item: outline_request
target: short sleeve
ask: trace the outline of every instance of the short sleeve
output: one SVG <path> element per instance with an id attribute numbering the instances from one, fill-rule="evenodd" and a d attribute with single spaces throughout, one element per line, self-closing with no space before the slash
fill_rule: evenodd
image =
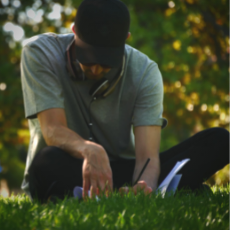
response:
<path id="1" fill-rule="evenodd" d="M 58 79 L 54 71 L 53 71 L 51 63 L 52 61 L 51 57 L 48 55 L 38 47 L 34 46 L 25 46 L 22 51 L 21 58 L 21 78 L 23 95 L 25 111 L 26 118 L 36 118 L 37 113 L 47 109 L 54 108 L 64 108 L 64 101 L 63 97 L 62 88 Z"/>
<path id="2" fill-rule="evenodd" d="M 157 64 L 150 66 L 149 68 L 146 72 L 142 79 L 135 104 L 133 116 L 132 120 L 133 126 L 144 126 L 153 125 L 160 126 L 163 128 L 167 125 L 167 121 L 166 119 L 162 117 L 163 109 L 163 85 L 162 76 L 157 65 Z"/>

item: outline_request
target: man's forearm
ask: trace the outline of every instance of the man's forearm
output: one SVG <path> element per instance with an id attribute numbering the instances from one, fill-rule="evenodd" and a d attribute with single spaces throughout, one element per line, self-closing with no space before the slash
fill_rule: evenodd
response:
<path id="1" fill-rule="evenodd" d="M 84 158 L 84 148 L 88 141 L 84 139 L 79 135 L 75 132 L 71 130 L 67 127 L 59 125 L 59 126 L 52 127 L 48 127 L 43 130 L 43 135 L 47 145 L 51 146 L 55 146 L 60 148 L 68 153 L 72 156 L 78 158 Z"/>
<path id="2" fill-rule="evenodd" d="M 106 152 L 102 146 L 98 144 L 84 139 L 79 135 L 75 132 L 68 128 L 65 113 L 63 109 L 56 108 L 52 109 L 46 110 L 38 114 L 38 118 L 41 128 L 43 136 L 48 146 L 55 146 L 60 148 L 72 156 L 76 158 L 84 158 L 82 168 L 83 188 L 84 194 L 88 194 L 88 190 L 90 189 L 92 194 L 96 194 L 98 187 L 103 191 L 106 189 L 113 188 L 112 175 L 111 166 L 110 168 L 109 159 Z"/>
<path id="3" fill-rule="evenodd" d="M 154 191 L 157 187 L 158 179 L 160 172 L 160 166 L 159 153 L 161 134 L 161 127 L 159 126 L 137 126 L 139 127 L 135 127 L 134 131 L 135 137 L 135 143 L 136 163 L 133 178 L 134 182 L 136 180 L 138 176 L 146 162 L 149 157 L 150 161 L 144 172 L 140 179 L 141 180 L 145 181 L 149 187 L 151 187 Z"/>
<path id="4" fill-rule="evenodd" d="M 153 190 L 153 191 L 157 189 L 158 180 L 160 173 L 160 164 L 159 157 L 153 157 L 149 159 L 151 160 L 150 161 L 147 166 L 139 180 L 140 181 L 142 180 L 146 182 L 148 186 L 152 188 Z M 137 179 L 139 175 L 147 160 L 147 159 L 144 161 L 138 161 L 137 159 L 133 176 L 133 183 Z"/>

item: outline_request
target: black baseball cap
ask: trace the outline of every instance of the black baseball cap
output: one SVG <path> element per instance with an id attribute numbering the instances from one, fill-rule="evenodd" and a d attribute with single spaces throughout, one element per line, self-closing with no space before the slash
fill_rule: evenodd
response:
<path id="1" fill-rule="evenodd" d="M 94 63 L 101 64 L 113 67 L 120 67 L 122 63 L 124 53 L 125 43 L 129 30 L 130 22 L 130 15 L 128 9 L 124 3 L 119 0 L 84 0 L 80 5 L 77 11 L 77 14 L 75 18 L 75 26 L 76 36 L 75 43 L 76 57 L 80 63 L 85 64 Z"/>

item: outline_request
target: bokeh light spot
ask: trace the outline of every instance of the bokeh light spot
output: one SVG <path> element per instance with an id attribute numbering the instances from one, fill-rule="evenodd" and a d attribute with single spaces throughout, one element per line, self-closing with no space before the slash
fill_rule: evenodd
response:
<path id="1" fill-rule="evenodd" d="M 48 18 L 51 19 L 60 19 L 61 17 L 61 12 L 62 8 L 60 4 L 56 3 L 53 5 L 53 7 L 52 11 L 53 12 L 49 13 Z"/>
<path id="2" fill-rule="evenodd" d="M 219 111 L 219 104 L 215 104 L 213 107 L 214 111 Z"/>
<path id="3" fill-rule="evenodd" d="M 206 104 L 202 104 L 201 109 L 203 111 L 207 111 L 207 107 L 208 108 Z"/>
<path id="4" fill-rule="evenodd" d="M 3 6 L 7 6 L 9 4 L 9 0 L 1 0 L 1 2 Z"/>
<path id="5" fill-rule="evenodd" d="M 33 19 L 36 15 L 35 11 L 31 8 L 27 10 L 26 13 L 29 18 Z"/>
<path id="6" fill-rule="evenodd" d="M 225 97 L 225 101 L 228 102 L 230 101 L 230 95 L 226 95 Z"/>
<path id="7" fill-rule="evenodd" d="M 24 32 L 23 28 L 10 22 L 8 22 L 4 24 L 3 29 L 6 32 L 11 32 L 13 36 L 13 39 L 16 41 L 20 41 L 24 36 Z"/>
<path id="8" fill-rule="evenodd" d="M 175 83 L 175 87 L 178 88 L 182 87 L 181 86 L 181 82 L 180 81 L 176 81 Z"/>
<path id="9" fill-rule="evenodd" d="M 189 111 L 193 111 L 194 107 L 194 105 L 190 103 L 190 104 L 187 105 L 187 110 Z"/>
<path id="10" fill-rule="evenodd" d="M 24 29 L 23 31 L 22 27 L 16 25 L 15 27 L 14 25 L 14 28 L 12 32 L 13 32 L 13 37 L 15 41 L 20 41 L 24 36 Z"/>
<path id="11" fill-rule="evenodd" d="M 186 92 L 186 88 L 187 87 L 183 86 L 180 88 L 181 92 L 184 92 L 182 93 Z"/>
<path id="12" fill-rule="evenodd" d="M 169 1 L 168 4 L 168 5 L 170 8 L 174 8 L 175 7 L 175 3 L 173 1 Z"/>
<path id="13" fill-rule="evenodd" d="M 188 54 L 189 53 L 193 53 L 194 51 L 193 47 L 189 46 L 187 49 Z"/>
<path id="14" fill-rule="evenodd" d="M 181 42 L 178 40 L 177 40 L 173 42 L 173 48 L 176 50 L 180 50 L 181 48 Z"/>
<path id="15" fill-rule="evenodd" d="M 17 8 L 21 6 L 21 2 L 18 0 L 14 0 L 12 3 L 13 6 Z"/>
<path id="16" fill-rule="evenodd" d="M 3 29 L 5 32 L 9 32 L 13 30 L 14 26 L 14 24 L 10 22 L 8 22 L 4 24 Z"/>
<path id="17" fill-rule="evenodd" d="M 7 88 L 7 85 L 4 83 L 0 83 L 0 90 L 3 91 Z"/>
<path id="18" fill-rule="evenodd" d="M 226 117 L 226 115 L 223 111 L 220 115 L 220 120 L 224 121 Z"/>

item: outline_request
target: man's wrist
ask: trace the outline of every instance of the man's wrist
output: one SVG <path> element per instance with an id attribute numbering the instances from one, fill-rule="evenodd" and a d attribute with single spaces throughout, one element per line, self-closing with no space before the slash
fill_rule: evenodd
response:
<path id="1" fill-rule="evenodd" d="M 158 180 L 160 172 L 160 170 L 159 161 L 155 160 L 151 160 L 153 161 L 150 161 L 148 166 L 146 168 L 143 174 L 139 180 L 140 181 L 146 181 L 144 182 L 148 185 L 147 186 L 151 187 L 153 191 L 157 189 L 158 184 Z M 135 176 L 132 178 L 136 178 L 137 172 L 139 173 L 141 171 L 141 167 L 139 167 L 139 168 L 135 170 Z"/>
<path id="2" fill-rule="evenodd" d="M 87 140 L 82 140 L 79 144 L 79 141 L 76 146 L 77 152 L 81 155 L 83 159 L 87 158 L 91 158 L 93 154 L 95 154 L 100 153 L 101 157 L 104 152 L 105 154 L 105 151 L 102 146 L 94 142 Z"/>
<path id="3" fill-rule="evenodd" d="M 74 157 L 79 158 L 79 157 L 83 159 L 86 158 L 87 158 L 88 151 L 87 153 L 86 149 L 87 151 L 87 142 L 89 141 L 82 139 L 78 140 L 77 140 L 72 144 L 76 147 L 74 147 L 75 151 Z"/>

